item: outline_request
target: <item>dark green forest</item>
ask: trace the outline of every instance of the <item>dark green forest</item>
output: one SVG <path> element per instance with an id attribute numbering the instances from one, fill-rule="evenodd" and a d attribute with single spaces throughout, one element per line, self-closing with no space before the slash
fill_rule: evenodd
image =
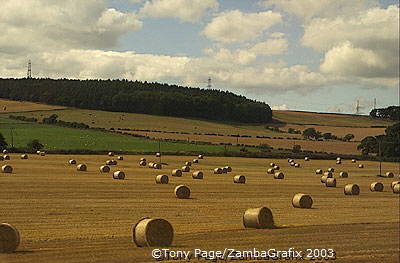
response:
<path id="1" fill-rule="evenodd" d="M 185 87 L 165 84 L 123 80 L 99 80 L 39 79 L 0 79 L 0 98 L 38 102 L 55 105 L 60 105 L 85 109 L 152 114 L 157 115 L 196 118 L 202 118 L 210 120 L 252 123 L 266 123 L 272 121 L 272 111 L 268 104 L 248 99 L 230 92 L 224 91 Z"/>
<path id="2" fill-rule="evenodd" d="M 370 112 L 370 116 L 374 118 L 389 119 L 395 121 L 400 121 L 400 106 L 390 106 L 386 108 L 382 108 L 374 109 Z"/>

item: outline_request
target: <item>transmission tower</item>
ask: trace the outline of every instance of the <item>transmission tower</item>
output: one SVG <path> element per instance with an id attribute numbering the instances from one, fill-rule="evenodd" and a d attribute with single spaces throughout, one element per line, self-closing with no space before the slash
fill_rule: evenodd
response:
<path id="1" fill-rule="evenodd" d="M 210 76 L 207 81 L 207 88 L 212 88 L 212 80 Z"/>
<path id="2" fill-rule="evenodd" d="M 359 100 L 357 100 L 356 109 L 356 115 L 359 115 L 360 113 L 360 109 Z"/>
<path id="3" fill-rule="evenodd" d="M 27 77 L 28 79 L 32 78 L 32 74 L 31 76 L 32 70 L 31 68 L 32 64 L 31 66 L 31 60 L 29 60 L 28 63 Z"/>

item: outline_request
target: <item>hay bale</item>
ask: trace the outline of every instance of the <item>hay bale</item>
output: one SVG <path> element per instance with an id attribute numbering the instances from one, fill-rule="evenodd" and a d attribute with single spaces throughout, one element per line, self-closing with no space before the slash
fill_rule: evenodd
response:
<path id="1" fill-rule="evenodd" d="M 47 154 L 44 152 L 40 152 L 40 156 L 45 156 Z"/>
<path id="2" fill-rule="evenodd" d="M 276 165 L 272 168 L 275 170 L 280 170 L 280 167 Z"/>
<path id="3" fill-rule="evenodd" d="M 339 174 L 341 178 L 348 178 L 348 173 L 344 171 L 341 171 L 343 172 L 339 172 L 341 173 Z"/>
<path id="4" fill-rule="evenodd" d="M 245 176 L 241 175 L 237 175 L 233 177 L 233 182 L 236 183 L 241 184 L 245 184 L 246 180 Z"/>
<path id="5" fill-rule="evenodd" d="M 4 161 L 4 157 L 2 156 L 0 156 L 0 161 Z"/>
<path id="6" fill-rule="evenodd" d="M 222 168 L 215 168 L 214 170 L 214 174 L 222 174 Z"/>
<path id="7" fill-rule="evenodd" d="M 389 178 L 393 178 L 394 177 L 394 173 L 392 172 L 386 172 L 385 177 Z"/>
<path id="8" fill-rule="evenodd" d="M 164 174 L 160 175 L 157 175 L 155 179 L 157 185 L 158 184 L 168 184 L 169 180 L 168 176 Z"/>
<path id="9" fill-rule="evenodd" d="M 114 153 L 113 152 L 109 152 L 108 155 L 108 156 L 112 157 L 110 156 L 114 156 Z"/>
<path id="10" fill-rule="evenodd" d="M 224 174 L 228 173 L 228 169 L 225 167 L 220 168 L 222 169 L 222 173 Z"/>
<path id="11" fill-rule="evenodd" d="M 188 187 L 184 185 L 179 185 L 175 187 L 174 192 L 176 197 L 180 199 L 188 199 L 190 196 L 190 191 L 189 187 Z"/>
<path id="12" fill-rule="evenodd" d="M 136 224 L 133 228 L 133 242 L 139 247 L 163 247 L 170 246 L 173 240 L 173 235 L 174 233 L 172 225 L 166 220 L 159 218 L 152 219 L 150 218 L 142 218 Z"/>
<path id="13" fill-rule="evenodd" d="M 292 203 L 293 207 L 298 208 L 308 208 L 308 209 L 312 207 L 313 201 L 313 200 L 310 195 L 302 194 L 303 193 L 299 193 L 295 194 L 292 200 Z"/>
<path id="14" fill-rule="evenodd" d="M 268 165 L 270 165 L 270 167 L 274 167 L 276 164 L 272 162 Z"/>
<path id="15" fill-rule="evenodd" d="M 229 166 L 225 166 L 225 167 L 227 171 L 227 173 L 230 172 L 232 172 L 232 168 Z"/>
<path id="16" fill-rule="evenodd" d="M 13 226 L 9 224 L 5 223 L 1 223 L 0 226 L 0 253 L 12 253 L 17 249 L 20 244 L 20 235 L 18 230 Z"/>
<path id="17" fill-rule="evenodd" d="M 345 184 L 344 190 L 344 194 L 347 195 L 359 195 L 360 191 L 360 189 L 358 185 L 356 184 L 347 184 L 346 186 Z"/>
<path id="18" fill-rule="evenodd" d="M 197 159 L 193 159 L 193 161 L 191 162 L 195 163 L 199 163 L 199 160 Z"/>
<path id="19" fill-rule="evenodd" d="M 124 180 L 125 178 L 125 173 L 122 171 L 115 171 L 113 174 L 113 179 Z"/>
<path id="20" fill-rule="evenodd" d="M 77 167 L 77 171 L 87 171 L 87 166 L 84 164 L 78 164 Z"/>
<path id="21" fill-rule="evenodd" d="M 325 187 L 336 187 L 336 179 L 334 178 L 327 178 L 326 181 L 325 185 L 327 186 Z"/>
<path id="22" fill-rule="evenodd" d="M 181 172 L 190 172 L 190 167 L 188 166 L 182 166 L 181 170 L 183 171 Z"/>
<path id="23" fill-rule="evenodd" d="M 199 154 L 201 155 L 198 155 L 198 159 L 203 159 L 203 155 Z"/>
<path id="24" fill-rule="evenodd" d="M 391 183 L 391 188 L 393 189 L 395 185 L 400 183 L 400 181 L 395 181 Z"/>
<path id="25" fill-rule="evenodd" d="M 146 161 L 140 161 L 139 164 L 141 166 L 146 166 Z"/>
<path id="26" fill-rule="evenodd" d="M 358 167 L 359 168 L 364 168 L 364 165 L 363 164 L 359 164 Z"/>
<path id="27" fill-rule="evenodd" d="M 333 173 L 335 169 L 331 167 L 330 169 L 329 167 L 327 171 Z"/>
<path id="28" fill-rule="evenodd" d="M 269 168 L 267 171 L 268 174 L 274 174 L 275 172 L 276 171 L 272 168 Z"/>
<path id="29" fill-rule="evenodd" d="M 106 165 L 117 165 L 117 161 L 115 160 L 107 160 L 106 163 Z"/>
<path id="30" fill-rule="evenodd" d="M 322 169 L 318 169 L 314 172 L 317 174 L 323 174 L 323 170 Z"/>
<path id="31" fill-rule="evenodd" d="M 154 163 L 153 168 L 156 169 L 162 169 L 162 167 L 161 163 Z"/>
<path id="32" fill-rule="evenodd" d="M 341 161 L 341 157 L 337 157 L 336 160 L 337 161 Z"/>
<path id="33" fill-rule="evenodd" d="M 195 171 L 194 173 L 193 171 L 192 178 L 195 179 L 203 179 L 203 172 L 199 171 Z"/>
<path id="34" fill-rule="evenodd" d="M 146 162 L 146 158 L 140 158 L 140 163 L 142 161 Z"/>
<path id="35" fill-rule="evenodd" d="M 185 161 L 185 166 L 191 166 L 193 164 L 189 161 L 187 161 L 186 163 Z"/>
<path id="36" fill-rule="evenodd" d="M 291 162 L 290 164 L 291 166 L 295 166 L 295 162 Z"/>
<path id="37" fill-rule="evenodd" d="M 3 165 L 2 168 L 2 173 L 12 173 L 13 169 L 11 165 Z"/>
<path id="38" fill-rule="evenodd" d="M 321 178 L 321 183 L 324 183 L 325 184 L 328 178 L 333 178 L 333 176 L 329 176 L 329 174 L 327 175 L 323 175 Z"/>
<path id="39" fill-rule="evenodd" d="M 156 155 L 156 157 L 161 157 L 161 153 L 157 152 Z"/>
<path id="40" fill-rule="evenodd" d="M 99 170 L 101 171 L 99 172 L 105 173 L 109 173 L 110 171 L 110 167 L 106 165 L 101 165 L 103 166 L 100 166 Z"/>
<path id="41" fill-rule="evenodd" d="M 300 166 L 300 164 L 299 163 L 295 163 L 294 167 L 297 168 L 301 167 Z"/>
<path id="42" fill-rule="evenodd" d="M 305 161 L 309 161 L 309 157 L 305 157 L 304 159 Z"/>
<path id="43" fill-rule="evenodd" d="M 67 162 L 71 165 L 78 163 L 75 161 L 77 160 L 72 159 L 71 159 Z"/>
<path id="44" fill-rule="evenodd" d="M 1 152 L 3 152 L 3 154 L 7 154 L 9 152 L 5 149 Z"/>
<path id="45" fill-rule="evenodd" d="M 292 159 L 288 159 L 288 163 L 291 163 L 295 161 Z"/>
<path id="46" fill-rule="evenodd" d="M 325 172 L 324 171 L 324 176 L 327 176 L 327 178 L 332 178 L 333 177 L 333 173 L 329 171 Z"/>
<path id="47" fill-rule="evenodd" d="M 284 179 L 284 173 L 282 172 L 276 172 L 274 175 L 274 179 Z"/>
<path id="48" fill-rule="evenodd" d="M 153 168 L 154 164 L 154 162 L 149 162 L 148 165 L 149 168 Z"/>
<path id="49" fill-rule="evenodd" d="M 352 163 L 356 163 L 356 159 L 352 159 L 351 161 Z"/>
<path id="50" fill-rule="evenodd" d="M 28 155 L 27 154 L 23 154 L 19 157 L 22 159 L 28 159 Z"/>
<path id="51" fill-rule="evenodd" d="M 259 229 L 270 228 L 274 228 L 274 222 L 272 213 L 270 209 L 266 207 L 262 207 L 258 208 L 251 208 L 246 210 L 243 215 L 243 224 L 245 228 L 255 228 Z"/>
<path id="52" fill-rule="evenodd" d="M 119 156 L 118 155 L 117 160 L 124 160 L 124 157 L 123 156 Z"/>
<path id="53" fill-rule="evenodd" d="M 10 156 L 9 155 L 5 155 L 3 156 L 4 160 L 10 160 Z"/>
<path id="54" fill-rule="evenodd" d="M 395 184 L 393 188 L 393 193 L 399 194 L 400 192 L 400 184 Z"/>
<path id="55" fill-rule="evenodd" d="M 341 161 L 336 161 L 336 164 L 339 165 L 341 164 Z"/>
<path id="56" fill-rule="evenodd" d="M 173 170 L 172 171 L 172 176 L 181 177 L 182 175 L 182 171 L 179 169 L 175 169 Z"/>
<path id="57" fill-rule="evenodd" d="M 374 192 L 383 192 L 384 186 L 382 183 L 378 182 L 373 182 L 375 183 L 371 183 L 370 188 L 371 191 Z"/>
<path id="58" fill-rule="evenodd" d="M 41 151 L 40 152 L 39 150 L 35 152 L 37 153 L 35 154 L 40 155 Z"/>

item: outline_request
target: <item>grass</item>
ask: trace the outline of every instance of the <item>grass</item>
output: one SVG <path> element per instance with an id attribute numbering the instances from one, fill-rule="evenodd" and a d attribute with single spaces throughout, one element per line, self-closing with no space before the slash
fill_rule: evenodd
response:
<path id="1" fill-rule="evenodd" d="M 60 263 L 81 263 L 154 262 L 150 255 L 153 248 L 138 248 L 131 242 L 132 226 L 142 217 L 159 217 L 168 220 L 173 226 L 175 233 L 172 250 L 187 250 L 192 251 L 196 248 L 207 250 L 222 250 L 226 247 L 238 250 L 269 249 L 285 250 L 292 247 L 304 251 L 308 248 L 332 248 L 336 253 L 338 262 L 354 263 L 359 262 L 397 262 L 399 254 L 399 196 L 392 193 L 389 184 L 396 179 L 375 177 L 379 163 L 364 161 L 365 169 L 359 169 L 347 159 L 338 167 L 334 161 L 298 161 L 302 167 L 298 169 L 290 167 L 286 160 L 213 157 L 206 157 L 191 168 L 204 172 L 204 180 L 193 180 L 188 172 L 182 177 L 171 177 L 168 185 L 156 185 L 154 179 L 157 174 L 170 174 L 172 169 L 179 167 L 194 156 L 163 156 L 163 162 L 169 163 L 159 170 L 138 167 L 139 157 L 146 157 L 150 162 L 155 156 L 127 156 L 112 170 L 121 169 L 127 174 L 126 180 L 113 180 L 110 174 L 101 174 L 97 168 L 109 157 L 105 155 L 48 155 L 44 156 L 30 155 L 28 160 L 20 160 L 18 155 L 11 153 L 11 160 L 6 162 L 14 166 L 14 174 L 0 174 L 1 221 L 10 223 L 18 228 L 22 236 L 22 242 L 17 252 L 12 254 L 0 254 L 0 262 L 15 263 L 45 262 Z M 271 208 L 278 229 L 244 229 L 242 222 L 242 215 L 246 209 L 263 206 Z M 320 182 L 320 177 L 313 174 L 316 168 L 326 168 L 331 166 L 349 172 L 349 178 L 337 178 L 337 188 L 326 188 Z M 312 195 L 314 203 L 312 209 L 296 209 L 291 206 L 291 198 L 298 192 Z M 178 183 L 190 186 L 192 199 L 182 200 L 174 198 L 173 189 Z M 276 162 L 285 174 L 285 180 L 275 180 L 265 173 L 269 162 Z M 343 191 L 344 184 L 357 183 L 361 189 L 360 196 L 344 196 Z M 88 172 L 77 172 L 74 166 L 66 165 L 71 157 L 88 165 Z M 222 175 L 212 175 L 212 168 L 230 165 L 233 169 L 233 173 Z M 385 189 L 383 193 L 369 191 L 369 184 L 376 181 L 384 182 Z M 247 180 L 245 185 L 233 184 L 232 177 L 237 174 L 245 175 Z M 396 163 L 383 163 L 383 170 L 397 172 Z"/>

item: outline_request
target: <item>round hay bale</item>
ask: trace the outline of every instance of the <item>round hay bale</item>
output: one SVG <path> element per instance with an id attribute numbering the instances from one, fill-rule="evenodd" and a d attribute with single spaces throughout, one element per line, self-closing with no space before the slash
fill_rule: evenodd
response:
<path id="1" fill-rule="evenodd" d="M 233 177 L 233 182 L 236 183 L 241 184 L 245 184 L 246 180 L 245 176 L 241 175 L 237 175 Z"/>
<path id="2" fill-rule="evenodd" d="M 330 169 L 329 167 L 327 171 L 333 173 L 335 169 L 331 167 Z"/>
<path id="3" fill-rule="evenodd" d="M 300 166 L 300 164 L 299 163 L 295 163 L 294 167 L 297 168 L 301 167 Z"/>
<path id="4" fill-rule="evenodd" d="M 106 165 L 103 165 L 99 167 L 100 171 L 100 172 L 105 173 L 109 173 L 110 171 L 110 167 Z"/>
<path id="5" fill-rule="evenodd" d="M 115 160 L 107 160 L 106 163 L 106 165 L 117 165 L 117 161 Z"/>
<path id="6" fill-rule="evenodd" d="M 393 188 L 393 193 L 399 194 L 400 192 L 400 184 L 395 184 Z"/>
<path id="7" fill-rule="evenodd" d="M 325 175 L 321 177 L 321 183 L 325 184 L 326 183 L 328 178 L 334 178 L 332 177 L 327 176 L 329 175 Z"/>
<path id="8" fill-rule="evenodd" d="M 87 171 L 87 166 L 84 164 L 78 164 L 77 167 L 77 171 Z"/>
<path id="9" fill-rule="evenodd" d="M 358 167 L 359 168 L 364 168 L 364 165 L 363 164 L 359 164 Z"/>
<path id="10" fill-rule="evenodd" d="M 270 209 L 266 207 L 262 207 L 258 208 L 251 208 L 246 210 L 243 215 L 243 224 L 245 228 L 258 228 L 256 229 L 273 228 L 274 226 L 274 222 L 272 213 Z"/>
<path id="11" fill-rule="evenodd" d="M 161 153 L 157 152 L 156 155 L 156 157 L 161 157 Z"/>
<path id="12" fill-rule="evenodd" d="M 3 152 L 3 154 L 7 154 L 9 152 L 5 149 L 1 152 Z"/>
<path id="13" fill-rule="evenodd" d="M 341 157 L 337 157 L 336 159 L 337 161 L 341 161 Z"/>
<path id="14" fill-rule="evenodd" d="M 222 173 L 225 174 L 228 172 L 228 169 L 225 167 L 220 168 L 222 169 Z"/>
<path id="15" fill-rule="evenodd" d="M 272 162 L 268 165 L 270 165 L 270 167 L 274 167 L 276 164 Z"/>
<path id="16" fill-rule="evenodd" d="M 158 184 L 168 184 L 169 180 L 168 176 L 164 174 L 160 175 L 157 175 L 155 179 L 157 185 Z"/>
<path id="17" fill-rule="evenodd" d="M 191 162 L 195 163 L 199 163 L 199 160 L 197 159 L 193 159 L 193 161 Z"/>
<path id="18" fill-rule="evenodd" d="M 395 181 L 391 183 L 391 188 L 393 189 L 395 185 L 400 183 L 400 181 Z"/>
<path id="19" fill-rule="evenodd" d="M 72 159 L 71 159 L 67 162 L 71 165 L 78 163 L 75 161 L 77 160 Z"/>
<path id="20" fill-rule="evenodd" d="M 142 161 L 146 162 L 146 158 L 140 158 L 140 161 Z"/>
<path id="21" fill-rule="evenodd" d="M 188 166 L 184 166 L 181 168 L 182 172 L 190 172 L 190 167 Z"/>
<path id="22" fill-rule="evenodd" d="M 343 172 L 339 172 L 341 173 L 339 174 L 341 178 L 348 178 L 348 173 L 344 171 L 341 171 Z"/>
<path id="23" fill-rule="evenodd" d="M 203 155 L 199 154 L 201 155 L 198 155 L 198 159 L 203 159 Z"/>
<path id="24" fill-rule="evenodd" d="M 13 226 L 9 224 L 5 223 L 1 223 L 0 226 L 0 253 L 12 253 L 17 249 L 20 244 L 20 235 L 18 230 Z"/>
<path id="25" fill-rule="evenodd" d="M 284 173 L 282 172 L 276 172 L 274 175 L 274 179 L 284 179 Z"/>
<path id="26" fill-rule="evenodd" d="M 222 168 L 215 168 L 214 170 L 214 174 L 222 174 Z"/>
<path id="27" fill-rule="evenodd" d="M 336 161 L 336 164 L 340 165 L 341 163 L 341 161 Z"/>
<path id="28" fill-rule="evenodd" d="M 115 171 L 113 174 L 113 179 L 124 180 L 125 178 L 125 173 L 122 171 Z"/>
<path id="29" fill-rule="evenodd" d="M 327 178 L 326 181 L 325 185 L 327 186 L 325 187 L 336 187 L 336 179 L 334 178 Z"/>
<path id="30" fill-rule="evenodd" d="M 295 162 L 291 162 L 290 164 L 291 166 L 295 166 Z"/>
<path id="31" fill-rule="evenodd" d="M 141 166 L 146 166 L 146 161 L 140 161 L 139 164 Z"/>
<path id="32" fill-rule="evenodd" d="M 393 178 L 394 177 L 394 173 L 392 172 L 386 172 L 385 177 L 389 178 Z"/>
<path id="33" fill-rule="evenodd" d="M 153 166 L 154 169 L 162 169 L 162 165 L 159 163 L 155 163 Z"/>
<path id="34" fill-rule="evenodd" d="M 298 208 L 308 208 L 308 209 L 312 207 L 313 201 L 313 200 L 310 195 L 302 194 L 303 193 L 299 193 L 295 194 L 292 200 L 292 203 L 293 207 Z"/>
<path id="35" fill-rule="evenodd" d="M 172 225 L 166 220 L 159 218 L 152 219 L 150 218 L 142 218 L 133 228 L 133 242 L 139 247 L 163 247 L 170 246 L 173 240 L 173 235 L 174 233 Z"/>
<path id="36" fill-rule="evenodd" d="M 3 165 L 2 168 L 2 172 L 5 173 L 12 173 L 13 169 L 11 165 Z"/>
<path id="37" fill-rule="evenodd" d="M 225 167 L 227 171 L 228 172 L 232 172 L 232 168 L 229 166 L 225 166 Z"/>
<path id="38" fill-rule="evenodd" d="M 318 169 L 314 172 L 317 174 L 323 174 L 323 170 L 322 169 Z"/>
<path id="39" fill-rule="evenodd" d="M 192 178 L 195 179 L 203 179 L 203 172 L 199 171 L 195 171 L 194 173 L 193 171 Z"/>
<path id="40" fill-rule="evenodd" d="M 384 186 L 382 183 L 378 182 L 373 182 L 375 183 L 371 183 L 370 188 L 371 191 L 374 192 L 383 192 Z"/>
<path id="41" fill-rule="evenodd" d="M 3 156 L 4 160 L 10 160 L 10 156 L 9 155 L 5 155 Z"/>
<path id="42" fill-rule="evenodd" d="M 291 163 L 295 161 L 292 159 L 288 159 L 288 163 Z"/>
<path id="43" fill-rule="evenodd" d="M 184 185 L 179 185 L 175 187 L 174 192 L 176 197 L 180 199 L 188 199 L 190 196 L 190 191 L 189 187 L 188 187 Z"/>
<path id="44" fill-rule="evenodd" d="M 324 172 L 324 176 L 327 176 L 327 178 L 332 178 L 333 177 L 333 173 L 328 171 L 326 172 Z"/>
<path id="45" fill-rule="evenodd" d="M 305 157 L 304 159 L 305 161 L 309 161 L 309 157 Z"/>
<path id="46" fill-rule="evenodd" d="M 344 190 L 344 194 L 347 195 L 359 195 L 360 191 L 360 187 L 356 184 L 347 184 L 346 186 L 345 184 Z"/>
<path id="47" fill-rule="evenodd" d="M 22 159 L 28 159 L 28 155 L 27 154 L 23 154 L 19 157 Z"/>
<path id="48" fill-rule="evenodd" d="M 148 165 L 149 168 L 153 168 L 154 164 L 154 162 L 149 162 Z"/>
<path id="49" fill-rule="evenodd" d="M 185 166 L 191 166 L 193 164 L 189 161 L 187 161 L 186 163 L 185 161 Z"/>
<path id="50" fill-rule="evenodd" d="M 41 151 L 40 152 L 39 150 L 35 152 L 37 153 L 35 154 L 40 155 Z"/>
<path id="51" fill-rule="evenodd" d="M 182 175 L 182 171 L 179 169 L 175 169 L 173 170 L 172 171 L 172 176 L 181 177 Z"/>
<path id="52" fill-rule="evenodd" d="M 4 157 L 2 156 L 0 156 L 0 161 L 4 161 Z"/>
<path id="53" fill-rule="evenodd" d="M 108 156 L 111 156 L 109 157 L 114 156 L 114 153 L 112 152 L 108 152 Z"/>
<path id="54" fill-rule="evenodd" d="M 356 163 L 356 159 L 352 159 L 351 161 L 352 163 Z"/>
<path id="55" fill-rule="evenodd" d="M 268 174 L 274 174 L 275 172 L 276 171 L 272 168 L 269 168 L 267 171 Z"/>
<path id="56" fill-rule="evenodd" d="M 40 156 L 45 156 L 47 154 L 44 152 L 40 152 Z"/>
<path id="57" fill-rule="evenodd" d="M 280 170 L 280 167 L 276 165 L 272 168 L 275 170 Z"/>
<path id="58" fill-rule="evenodd" d="M 118 156 L 117 159 L 120 160 L 124 160 L 124 157 L 122 156 Z"/>

